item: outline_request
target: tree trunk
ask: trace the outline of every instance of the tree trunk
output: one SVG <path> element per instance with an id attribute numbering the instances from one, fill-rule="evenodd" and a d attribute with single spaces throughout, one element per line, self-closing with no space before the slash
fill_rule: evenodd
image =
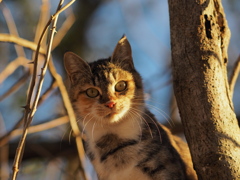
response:
<path id="1" fill-rule="evenodd" d="M 214 179 L 222 179 L 227 180 L 240 179 L 240 133 L 229 90 L 226 67 L 228 59 L 227 54 L 227 49 L 230 36 L 230 33 L 222 6 L 221 0 L 187 0 L 183 1 L 179 0 L 169 0 L 172 56 L 173 80 L 174 90 L 178 105 L 187 141 L 191 150 L 194 166 L 200 180 Z"/>

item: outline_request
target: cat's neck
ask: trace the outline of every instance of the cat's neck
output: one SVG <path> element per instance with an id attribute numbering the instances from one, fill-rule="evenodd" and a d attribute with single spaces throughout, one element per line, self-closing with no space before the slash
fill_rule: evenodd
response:
<path id="1" fill-rule="evenodd" d="M 110 134 L 114 134 L 118 136 L 119 138 L 124 139 L 136 139 L 140 138 L 143 120 L 139 117 L 141 116 L 133 116 L 129 114 L 128 114 L 119 122 L 111 124 L 104 124 L 100 121 L 97 123 L 93 123 L 99 121 L 97 120 L 92 120 L 84 127 L 83 128 L 85 134 L 88 141 L 96 142 L 98 139 L 105 135 Z"/>

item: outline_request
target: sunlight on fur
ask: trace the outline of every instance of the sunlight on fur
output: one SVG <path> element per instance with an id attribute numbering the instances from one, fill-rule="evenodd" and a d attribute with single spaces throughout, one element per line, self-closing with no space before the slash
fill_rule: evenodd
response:
<path id="1" fill-rule="evenodd" d="M 183 180 L 187 179 L 192 180 L 197 179 L 196 174 L 192 166 L 191 158 L 187 144 L 183 142 L 180 138 L 176 137 L 165 127 L 157 122 L 153 114 L 147 109 L 144 96 L 142 81 L 141 77 L 134 67 L 132 57 L 130 44 L 125 36 L 119 40 L 111 57 L 90 63 L 86 62 L 78 56 L 70 52 L 66 53 L 64 57 L 64 63 L 70 81 L 69 94 L 71 101 L 83 133 L 85 150 L 93 165 L 98 175 L 99 180 L 132 180 L 137 179 L 141 180 L 176 179 Z M 149 105 L 149 107 L 161 113 L 161 110 L 153 106 Z"/>

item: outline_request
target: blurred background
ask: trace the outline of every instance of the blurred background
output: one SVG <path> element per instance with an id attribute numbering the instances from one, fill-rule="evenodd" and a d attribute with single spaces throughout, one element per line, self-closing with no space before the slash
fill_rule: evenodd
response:
<path id="1" fill-rule="evenodd" d="M 89 62 L 110 56 L 118 40 L 125 34 L 131 45 L 135 66 L 143 78 L 147 103 L 150 109 L 161 123 L 171 127 L 174 133 L 181 134 L 182 130 L 176 105 L 173 95 L 171 76 L 171 58 L 169 16 L 167 0 L 78 0 L 73 5 L 60 15 L 57 25 L 57 30 L 52 57 L 57 72 L 66 80 L 66 75 L 63 65 L 63 54 L 67 51 L 73 51 L 84 59 Z M 48 71 L 43 85 L 42 98 L 32 123 L 36 129 L 29 133 L 21 167 L 18 179 L 49 179 L 53 180 L 66 179 L 74 179 L 79 177 L 77 155 L 74 141 L 71 136 L 71 130 L 61 96 L 50 72 Z M 0 44 L 0 167 L 0 179 L 8 179 L 19 138 L 21 132 L 16 130 L 10 135 L 6 132 L 13 132 L 23 115 L 23 107 L 26 103 L 27 91 L 30 79 L 29 75 L 32 71 L 27 61 L 23 61 L 20 57 L 30 61 L 34 55 L 33 51 L 2 40 Z M 24 0 L 18 1 L 12 0 L 4 1 L 0 5 L 0 34 L 12 34 L 29 41 L 36 43 L 42 30 L 49 18 L 56 10 L 59 1 L 53 0 Z M 240 53 L 240 0 L 222 0 L 229 26 L 232 34 L 229 49 L 229 56 L 228 71 L 230 76 L 234 65 Z M 239 120 L 240 114 L 240 78 L 238 78 L 233 99 L 236 112 Z M 88 161 L 86 162 L 88 179 L 96 179 L 95 175 Z M 43 56 L 40 55 L 40 65 L 43 61 Z"/>

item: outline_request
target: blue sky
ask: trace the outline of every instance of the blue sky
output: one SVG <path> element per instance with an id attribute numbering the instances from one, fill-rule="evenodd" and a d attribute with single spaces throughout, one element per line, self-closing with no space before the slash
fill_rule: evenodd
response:
<path id="1" fill-rule="evenodd" d="M 167 0 L 111 0 L 103 2 L 92 16 L 87 28 L 86 35 L 87 46 L 83 55 L 81 55 L 85 60 L 90 61 L 110 56 L 117 42 L 124 33 L 127 36 L 132 47 L 133 56 L 136 68 L 142 76 L 145 84 L 146 96 L 150 99 L 149 103 L 162 110 L 164 113 L 154 112 L 158 118 L 162 123 L 166 118 L 165 114 L 169 114 L 169 109 L 172 93 L 170 63 L 170 38 L 169 21 Z M 239 55 L 240 45 L 240 35 L 239 37 L 240 25 L 239 13 L 240 2 L 231 3 L 227 0 L 223 0 L 223 3 L 228 21 L 232 34 L 229 50 L 229 65 L 231 66 Z M 6 125 L 8 128 L 12 126 L 14 120 L 18 120 L 22 113 L 21 108 L 16 107 L 16 113 L 12 113 L 11 108 L 14 104 L 15 96 L 12 97 L 0 103 L 0 109 L 3 117 L 8 123 Z M 46 119 L 50 108 L 54 106 L 54 99 L 45 104 L 45 108 L 38 109 L 34 123 L 39 123 L 38 119 Z M 17 22 L 23 23 L 21 18 L 26 12 L 14 6 L 14 3 L 8 3 Z M 235 90 L 234 102 L 236 111 L 240 114 L 240 92 L 240 86 L 238 85 Z M 26 18 L 26 24 L 30 19 L 38 18 L 40 0 L 30 4 L 35 15 L 29 19 Z M 32 37 L 28 34 L 24 33 L 20 27 L 20 36 L 30 38 Z M 58 1 L 51 0 L 53 13 Z M 5 87 L 11 82 L 11 78 L 1 87 L 3 92 Z M 1 32 L 7 32 L 0 28 Z M 47 83 L 43 86 L 47 87 Z"/>

